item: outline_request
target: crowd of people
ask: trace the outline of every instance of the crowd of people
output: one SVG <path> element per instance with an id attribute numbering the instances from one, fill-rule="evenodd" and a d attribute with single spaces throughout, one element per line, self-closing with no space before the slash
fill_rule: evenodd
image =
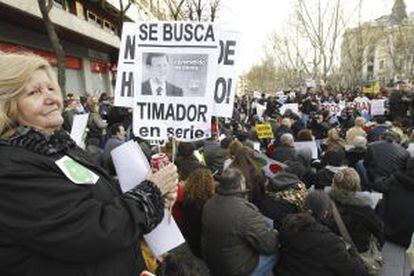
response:
<path id="1" fill-rule="evenodd" d="M 1 54 L 0 59 L 0 195 L 0 275 L 138 275 L 145 270 L 148 275 L 281 275 L 378 275 L 383 263 L 380 250 L 386 240 L 406 248 L 411 244 L 414 227 L 414 133 L 414 93 L 408 85 L 402 83 L 376 94 L 365 95 L 359 89 L 344 92 L 326 88 L 289 91 L 280 96 L 253 98 L 246 95 L 236 99 L 233 118 L 212 118 L 212 138 L 195 142 L 179 142 L 176 153 L 170 140 L 160 150 L 176 163 L 149 175 L 145 181 L 126 193 L 121 193 L 110 153 L 113 149 L 132 139 L 138 142 L 148 159 L 161 148 L 131 134 L 132 113 L 130 109 L 113 106 L 111 98 L 106 94 L 84 97 L 69 92 L 64 100 L 47 62 L 40 57 L 14 54 Z M 155 228 L 163 218 L 163 207 L 173 205 L 174 218 L 187 242 L 158 259 L 143 251 L 143 235 Z M 90 113 L 84 150 L 78 147 L 69 136 L 75 114 Z M 358 98 L 387 100 L 387 110 L 384 115 L 373 116 L 353 103 Z M 58 164 L 68 157 L 84 175 L 97 175 L 97 180 L 74 179 Z M 281 170 L 273 176 L 266 174 L 259 163 L 257 153 L 281 164 Z M 271 125 L 274 138 L 259 139 L 256 126 L 263 123 Z M 317 156 L 313 156 L 311 148 L 296 148 L 295 142 L 316 142 Z M 323 104 L 345 102 L 342 112 L 334 113 Z M 300 112 L 280 111 L 284 103 L 297 103 Z M 371 194 L 380 194 L 379 203 Z M 266 107 L 261 113 L 258 105 Z"/>

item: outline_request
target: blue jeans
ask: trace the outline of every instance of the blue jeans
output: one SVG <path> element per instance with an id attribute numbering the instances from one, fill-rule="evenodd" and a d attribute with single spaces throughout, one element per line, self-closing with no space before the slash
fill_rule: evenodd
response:
<path id="1" fill-rule="evenodd" d="M 251 276 L 265 276 L 269 274 L 273 269 L 277 262 L 278 256 L 276 252 L 275 254 L 271 255 L 260 255 L 259 258 L 259 264 L 251 274 Z"/>

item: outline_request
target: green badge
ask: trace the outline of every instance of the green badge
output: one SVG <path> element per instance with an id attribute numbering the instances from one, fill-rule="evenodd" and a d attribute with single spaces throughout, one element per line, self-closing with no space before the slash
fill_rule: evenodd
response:
<path id="1" fill-rule="evenodd" d="M 73 182 L 77 184 L 96 184 L 99 178 L 100 177 L 84 166 L 67 156 L 64 156 L 64 157 L 60 159 L 55 162 L 57 165 L 68 178 Z"/>

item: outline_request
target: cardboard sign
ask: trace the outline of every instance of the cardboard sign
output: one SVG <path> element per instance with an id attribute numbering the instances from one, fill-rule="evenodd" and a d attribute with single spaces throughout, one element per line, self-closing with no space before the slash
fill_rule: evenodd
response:
<path id="1" fill-rule="evenodd" d="M 257 133 L 258 138 L 261 139 L 265 139 L 269 138 L 270 139 L 274 137 L 273 134 L 271 124 L 256 124 L 255 129 Z"/>

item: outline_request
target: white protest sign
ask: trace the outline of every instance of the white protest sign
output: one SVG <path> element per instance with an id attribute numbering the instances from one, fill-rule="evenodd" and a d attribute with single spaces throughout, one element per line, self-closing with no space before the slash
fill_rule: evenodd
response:
<path id="1" fill-rule="evenodd" d="M 211 119 L 213 106 L 214 88 L 219 50 L 218 41 L 218 31 L 212 23 L 179 21 L 181 22 L 153 22 L 125 23 L 123 30 L 123 40 L 128 42 L 124 48 L 124 52 L 120 51 L 120 56 L 124 56 L 124 66 L 126 61 L 134 65 L 130 73 L 133 79 L 133 86 L 128 78 L 119 77 L 119 91 L 125 95 L 132 87 L 134 92 L 133 117 L 133 130 L 135 135 L 144 139 L 150 139 L 161 140 L 173 137 L 180 141 L 192 141 L 204 139 L 211 136 Z"/>
<path id="2" fill-rule="evenodd" d="M 253 98 L 260 99 L 261 99 L 261 93 L 258 91 L 254 91 L 253 94 Z"/>
<path id="3" fill-rule="evenodd" d="M 258 116 L 262 117 L 266 110 L 266 106 L 264 105 L 262 105 L 258 103 L 256 103 L 256 107 L 257 113 Z"/>
<path id="4" fill-rule="evenodd" d="M 87 125 L 89 116 L 89 112 L 85 114 L 80 114 L 74 115 L 72 127 L 70 135 L 71 137 L 76 143 L 79 147 L 84 148 L 84 143 L 83 139 Z"/>
<path id="5" fill-rule="evenodd" d="M 295 149 L 299 150 L 304 149 L 310 149 L 312 153 L 312 159 L 317 159 L 318 157 L 318 152 L 317 145 L 315 141 L 304 141 L 302 142 L 295 142 Z"/>
<path id="6" fill-rule="evenodd" d="M 160 224 L 153 230 L 148 234 L 143 236 L 148 245 L 154 255 L 158 257 L 182 244 L 185 240 L 177 225 L 168 210 L 164 210 L 164 217 Z"/>
<path id="7" fill-rule="evenodd" d="M 283 104 L 280 109 L 280 113 L 283 115 L 286 111 L 286 110 L 290 109 L 293 113 L 297 114 L 301 114 L 299 112 L 299 107 L 298 103 L 291 103 L 287 104 Z"/>
<path id="8" fill-rule="evenodd" d="M 370 109 L 371 116 L 382 115 L 386 114 L 385 113 L 385 100 L 383 99 L 379 99 L 377 100 L 371 100 L 370 105 L 371 108 Z"/>
<path id="9" fill-rule="evenodd" d="M 218 65 L 214 91 L 214 97 L 213 116 L 231 118 L 233 114 L 234 102 L 236 90 L 237 68 L 236 67 L 240 50 L 240 32 L 222 31 L 220 33 L 220 53 L 218 61 Z"/>
<path id="10" fill-rule="evenodd" d="M 332 102 L 323 102 L 321 105 L 325 108 L 329 110 L 333 115 L 340 116 L 341 113 L 345 107 L 345 103 L 343 102 L 338 103 Z"/>
<path id="11" fill-rule="evenodd" d="M 122 192 L 127 192 L 143 181 L 146 177 L 150 171 L 150 166 L 148 161 L 145 155 L 137 142 L 131 141 L 125 143 L 111 151 L 111 155 L 112 159 L 119 181 Z"/>
<path id="12" fill-rule="evenodd" d="M 355 107 L 358 110 L 362 112 L 362 111 L 369 112 L 369 109 L 370 101 L 367 97 L 363 96 L 365 97 L 358 97 L 354 99 Z"/>

